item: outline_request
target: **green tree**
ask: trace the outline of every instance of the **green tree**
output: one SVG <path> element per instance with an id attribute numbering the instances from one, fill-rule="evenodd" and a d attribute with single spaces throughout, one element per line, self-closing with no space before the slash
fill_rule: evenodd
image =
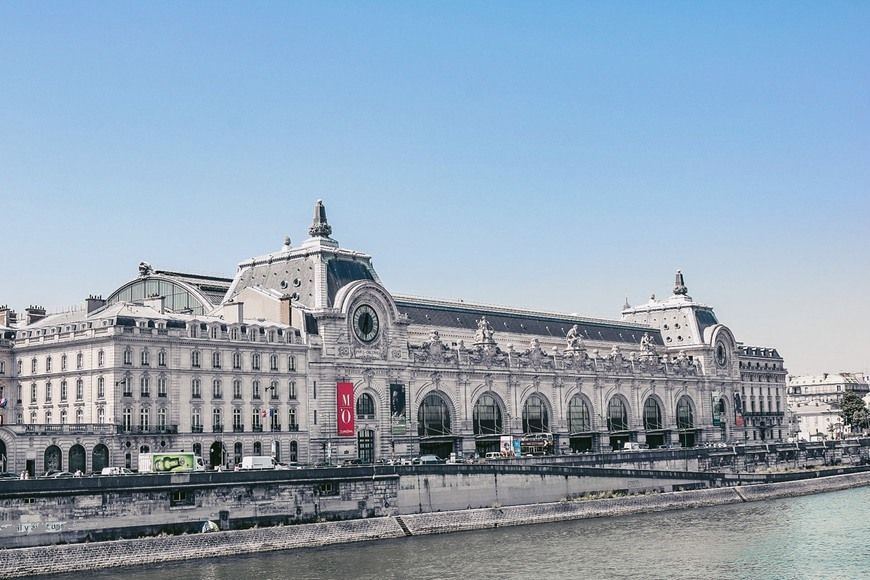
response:
<path id="1" fill-rule="evenodd" d="M 840 415 L 843 421 L 844 425 L 848 426 L 853 430 L 861 430 L 870 426 L 870 414 L 863 399 L 854 392 L 848 391 L 843 396 L 840 403 L 841 406 Z"/>

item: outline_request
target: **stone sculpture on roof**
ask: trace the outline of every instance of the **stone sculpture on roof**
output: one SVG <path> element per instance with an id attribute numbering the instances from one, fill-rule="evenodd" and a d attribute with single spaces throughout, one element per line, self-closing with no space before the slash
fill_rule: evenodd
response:
<path id="1" fill-rule="evenodd" d="M 153 273 L 153 269 L 149 263 L 141 260 L 138 267 L 140 276 L 147 276 Z"/>
<path id="2" fill-rule="evenodd" d="M 314 210 L 314 219 L 312 224 L 309 228 L 309 235 L 313 237 L 328 237 L 332 234 L 332 229 L 327 220 L 325 207 L 322 202 L 322 200 L 317 200 Z"/>
<path id="3" fill-rule="evenodd" d="M 687 295 L 687 288 L 684 282 L 683 275 L 679 269 L 676 274 L 675 281 L 675 286 L 673 291 L 674 295 Z"/>
<path id="4" fill-rule="evenodd" d="M 480 320 L 478 320 L 478 328 L 475 334 L 474 341 L 474 345 L 494 345 L 495 343 L 493 338 L 494 332 L 489 322 L 487 321 L 485 316 L 482 316 Z"/>
<path id="5" fill-rule="evenodd" d="M 567 349 L 572 350 L 578 350 L 582 348 L 582 342 L 578 325 L 574 324 L 571 329 L 567 332 L 566 337 Z"/>

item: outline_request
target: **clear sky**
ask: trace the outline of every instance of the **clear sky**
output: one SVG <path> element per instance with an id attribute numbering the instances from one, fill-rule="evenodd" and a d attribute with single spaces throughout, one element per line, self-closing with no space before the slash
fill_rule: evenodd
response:
<path id="1" fill-rule="evenodd" d="M 279 249 L 286 234 L 297 244 L 306 237 L 316 199 L 323 199 L 338 242 L 371 255 L 382 279 L 392 292 L 616 318 L 627 298 L 633 305 L 670 294 L 679 268 L 695 301 L 712 305 L 740 342 L 778 348 L 792 374 L 870 370 L 870 270 L 870 2 L 448 2 L 236 2 L 0 2 L 0 195 L 3 211 L 0 301 L 21 312 L 31 303 L 56 311 L 113 290 L 136 274 L 141 259 L 158 268 L 231 276 L 240 260 Z"/>

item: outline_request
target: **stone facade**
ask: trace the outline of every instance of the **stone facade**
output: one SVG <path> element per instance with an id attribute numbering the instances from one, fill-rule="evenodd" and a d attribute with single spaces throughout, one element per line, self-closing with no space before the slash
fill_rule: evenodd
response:
<path id="1" fill-rule="evenodd" d="M 2 308 L 3 338 L 0 344 L 0 393 L 8 402 L 0 411 L 0 456 L 7 471 L 38 473 L 51 469 L 90 472 L 112 464 L 136 469 L 140 451 L 195 451 L 212 467 L 232 467 L 245 455 L 273 455 L 281 460 L 313 464 L 355 459 L 370 462 L 410 455 L 483 454 L 501 449 L 505 438 L 543 437 L 556 453 L 615 450 L 632 441 L 652 447 L 689 446 L 752 439 L 778 439 L 777 414 L 765 395 L 765 416 L 754 424 L 745 407 L 747 382 L 743 364 L 750 356 L 728 327 L 718 322 L 711 307 L 693 302 L 680 273 L 672 297 L 623 310 L 621 321 L 398 295 L 383 286 L 367 254 L 341 247 L 333 238 L 322 203 L 318 202 L 309 238 L 296 247 L 287 238 L 279 250 L 240 262 L 232 279 L 157 270 L 142 261 L 137 275 L 104 298 L 91 296 L 81 310 L 49 315 L 34 306 L 21 321 Z M 764 348 L 774 366 L 777 379 L 785 372 L 776 351 Z M 778 381 L 770 399 L 782 397 Z"/>

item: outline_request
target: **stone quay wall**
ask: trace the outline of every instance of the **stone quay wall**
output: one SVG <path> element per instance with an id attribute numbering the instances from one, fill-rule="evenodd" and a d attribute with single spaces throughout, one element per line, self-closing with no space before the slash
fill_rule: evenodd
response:
<path id="1" fill-rule="evenodd" d="M 586 501 L 566 501 L 553 503 L 507 507 L 494 506 L 481 509 L 369 518 L 349 521 L 319 523 L 174 536 L 0 550 L 0 578 L 7 578 L 184 560 L 288 549 L 458 531 L 622 515 L 767 500 L 840 490 L 870 485 L 870 471 L 769 484 L 717 488 Z"/>

